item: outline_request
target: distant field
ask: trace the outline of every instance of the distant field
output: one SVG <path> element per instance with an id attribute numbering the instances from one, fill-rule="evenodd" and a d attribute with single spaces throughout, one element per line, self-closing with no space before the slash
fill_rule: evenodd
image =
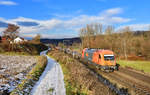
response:
<path id="1" fill-rule="evenodd" d="M 122 60 L 118 60 L 117 63 L 118 63 L 123 67 L 127 67 L 125 66 L 131 67 L 138 70 L 141 70 L 145 72 L 149 72 L 150 74 L 150 61 L 130 61 Z"/>

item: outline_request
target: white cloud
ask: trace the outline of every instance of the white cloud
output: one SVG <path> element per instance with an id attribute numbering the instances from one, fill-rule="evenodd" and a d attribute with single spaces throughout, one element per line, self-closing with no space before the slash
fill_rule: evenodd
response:
<path id="1" fill-rule="evenodd" d="M 130 25 L 125 25 L 121 26 L 116 29 L 118 31 L 124 29 L 125 27 L 129 27 L 132 31 L 142 30 L 146 30 L 150 29 L 150 24 L 132 24 Z"/>
<path id="2" fill-rule="evenodd" d="M 6 19 L 0 18 L 0 22 L 1 21 L 8 23 L 12 23 L 17 25 L 18 23 L 16 22 L 31 22 L 38 23 L 38 25 L 34 26 L 20 26 L 20 31 L 21 35 L 27 34 L 26 35 L 26 36 L 30 36 L 33 35 L 33 36 L 38 33 L 42 34 L 44 32 L 44 33 L 46 32 L 48 34 L 52 33 L 53 36 L 48 36 L 45 34 L 42 35 L 44 35 L 48 37 L 68 37 L 77 36 L 78 34 L 78 30 L 86 25 L 86 24 L 95 23 L 109 24 L 120 24 L 125 23 L 131 21 L 131 19 L 129 18 L 124 18 L 116 16 L 117 15 L 123 12 L 124 11 L 120 8 L 111 8 L 113 9 L 109 9 L 102 12 L 98 15 L 94 16 L 96 15 L 91 16 L 89 15 L 81 15 L 74 17 L 71 18 L 67 20 L 56 19 L 42 20 L 37 20 L 29 18 L 19 17 L 15 19 Z M 68 32 L 64 34 L 62 36 L 62 32 L 66 31 Z M 72 34 L 72 33 L 76 33 L 72 31 L 77 31 L 76 34 Z M 56 32 L 55 34 L 54 36 L 54 32 Z"/>
<path id="3" fill-rule="evenodd" d="M 119 23 L 128 22 L 132 20 L 128 18 L 125 19 L 121 17 L 112 17 L 111 20 L 112 18 L 112 22 L 116 23 L 114 22 Z"/>
<path id="4" fill-rule="evenodd" d="M 123 13 L 123 9 L 121 8 L 112 8 L 110 9 L 104 10 L 101 14 L 101 15 L 106 16 L 111 16 Z"/>
<path id="5" fill-rule="evenodd" d="M 75 16 L 71 15 L 67 15 L 54 13 L 54 14 L 51 15 L 54 16 L 57 18 L 70 18 Z"/>
<path id="6" fill-rule="evenodd" d="M 0 5 L 17 5 L 17 3 L 12 1 L 5 1 L 7 0 L 3 1 L 5 0 L 0 0 Z"/>

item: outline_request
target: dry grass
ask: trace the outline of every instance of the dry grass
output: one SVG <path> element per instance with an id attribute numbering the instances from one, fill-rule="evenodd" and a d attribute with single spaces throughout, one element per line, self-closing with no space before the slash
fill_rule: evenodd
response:
<path id="1" fill-rule="evenodd" d="M 67 95 L 112 95 L 112 94 L 106 86 L 105 86 L 101 83 L 99 81 L 96 77 L 92 74 L 91 73 L 83 64 L 76 60 L 61 52 L 57 51 L 51 51 L 50 53 L 49 51 L 49 56 L 53 57 L 54 59 L 60 63 L 63 70 L 65 83 Z"/>
<path id="2" fill-rule="evenodd" d="M 22 54 L 25 55 L 23 54 L 28 55 L 39 55 L 41 51 L 46 50 L 48 47 L 41 43 L 37 43 L 27 42 L 26 43 L 14 44 L 4 43 L 0 43 L 0 53 L 5 54 L 9 54 L 9 51 L 11 55 L 12 54 L 16 53 L 22 55 Z"/>

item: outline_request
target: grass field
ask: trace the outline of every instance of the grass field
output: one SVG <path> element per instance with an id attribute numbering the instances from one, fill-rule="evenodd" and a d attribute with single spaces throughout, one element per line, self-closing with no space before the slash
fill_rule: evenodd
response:
<path id="1" fill-rule="evenodd" d="M 120 66 L 125 67 L 131 67 L 135 69 L 139 70 L 150 73 L 150 61 L 129 61 L 123 60 L 119 60 L 116 62 L 120 64 Z"/>

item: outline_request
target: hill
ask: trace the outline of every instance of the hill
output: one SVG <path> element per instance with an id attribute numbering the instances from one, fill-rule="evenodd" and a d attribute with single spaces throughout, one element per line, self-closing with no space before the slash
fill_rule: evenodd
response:
<path id="1" fill-rule="evenodd" d="M 43 39 L 39 40 L 43 43 L 48 44 L 53 44 L 58 45 L 58 43 L 63 43 L 67 45 L 72 45 L 74 43 L 81 43 L 81 39 L 78 37 L 74 38 L 70 38 L 56 39 Z"/>

